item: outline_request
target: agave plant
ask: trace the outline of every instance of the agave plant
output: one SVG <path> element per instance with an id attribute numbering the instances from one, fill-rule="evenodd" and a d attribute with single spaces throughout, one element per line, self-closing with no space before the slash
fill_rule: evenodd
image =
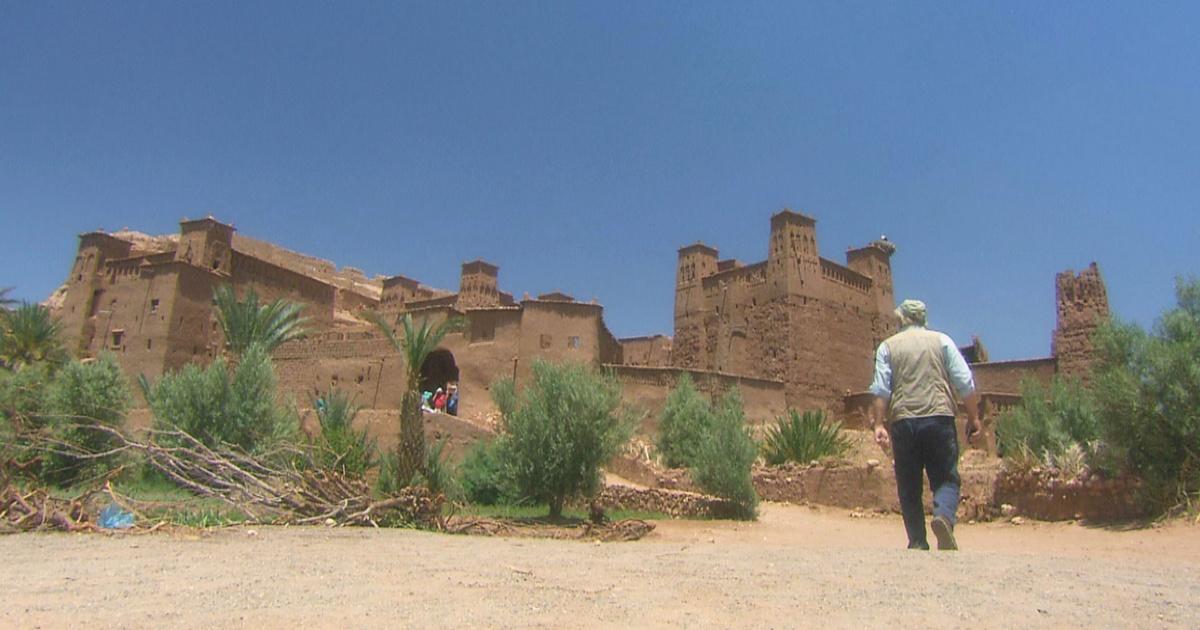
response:
<path id="1" fill-rule="evenodd" d="M 411 314 L 405 314 L 398 322 L 403 332 L 403 337 L 397 337 L 392 324 L 376 313 L 368 313 L 367 317 L 371 320 L 400 355 L 406 367 L 406 378 L 401 405 L 399 442 L 397 448 L 395 469 L 400 488 L 409 485 L 416 475 L 426 473 L 427 462 L 421 405 L 420 370 L 428 357 L 448 334 L 461 330 L 464 321 L 459 318 L 449 318 L 435 325 L 424 319 L 419 325 L 414 324 Z"/>
<path id="2" fill-rule="evenodd" d="M 226 348 L 234 355 L 241 357 L 252 344 L 261 344 L 269 353 L 285 342 L 304 336 L 307 318 L 301 316 L 302 306 L 286 300 L 278 299 L 269 303 L 259 304 L 259 295 L 252 289 L 247 291 L 244 300 L 239 301 L 232 287 L 227 284 L 214 290 L 214 299 L 217 309 L 217 318 L 225 337 Z"/>
<path id="3" fill-rule="evenodd" d="M 788 415 L 777 418 L 776 423 L 767 429 L 764 445 L 765 457 L 768 464 L 777 465 L 787 462 L 807 463 L 814 460 L 841 455 L 850 447 L 850 441 L 840 435 L 841 423 L 828 420 L 823 411 L 807 411 L 802 414 L 794 410 L 789 410 Z"/>
<path id="4" fill-rule="evenodd" d="M 40 305 L 26 303 L 13 310 L 0 312 L 0 364 L 14 370 L 20 369 L 26 365 L 37 362 L 61 363 L 67 356 L 60 339 L 61 326 L 51 315 L 48 309 Z"/>

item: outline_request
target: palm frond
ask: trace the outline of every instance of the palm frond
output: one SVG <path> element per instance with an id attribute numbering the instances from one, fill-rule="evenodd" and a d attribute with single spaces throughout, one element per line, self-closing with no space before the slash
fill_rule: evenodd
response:
<path id="1" fill-rule="evenodd" d="M 225 336 L 227 348 L 234 354 L 241 355 L 252 345 L 261 344 L 269 353 L 283 343 L 304 336 L 308 318 L 300 316 L 303 308 L 300 304 L 280 299 L 264 304 L 259 304 L 259 297 L 253 289 L 247 290 L 243 299 L 239 300 L 231 285 L 223 285 L 214 291 L 217 320 Z"/>
<path id="2" fill-rule="evenodd" d="M 42 361 L 61 362 L 67 358 L 60 338 L 61 324 L 52 317 L 48 309 L 38 304 L 25 303 L 15 309 L 5 312 L 0 327 L 0 364 L 16 369 L 28 364 Z"/>

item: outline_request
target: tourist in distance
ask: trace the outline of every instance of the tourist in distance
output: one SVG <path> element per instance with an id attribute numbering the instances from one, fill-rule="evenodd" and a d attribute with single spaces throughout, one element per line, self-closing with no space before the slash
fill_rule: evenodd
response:
<path id="1" fill-rule="evenodd" d="M 445 410 L 446 400 L 446 395 L 443 389 L 440 387 L 437 388 L 433 398 L 433 409 L 437 412 L 441 412 Z"/>
<path id="2" fill-rule="evenodd" d="M 927 474 L 933 496 L 933 517 L 930 524 L 941 550 L 957 550 L 954 528 L 960 495 L 960 479 L 957 468 L 959 446 L 955 424 L 956 409 L 955 392 L 961 397 L 967 411 L 966 435 L 969 442 L 980 430 L 978 397 L 969 367 L 951 338 L 945 334 L 926 329 L 926 306 L 919 300 L 906 300 L 894 311 L 901 323 L 901 331 L 882 342 L 876 352 L 874 378 L 869 390 L 875 397 L 869 412 L 876 442 L 883 448 L 891 447 L 899 499 L 910 549 L 928 549 L 923 500 L 922 471 Z"/>
<path id="3" fill-rule="evenodd" d="M 432 406 L 433 392 L 427 391 L 422 392 L 422 411 L 432 412 L 434 410 Z"/>
<path id="4" fill-rule="evenodd" d="M 459 399 L 457 383 L 449 383 L 447 386 L 448 394 L 445 409 L 448 414 L 457 416 L 458 401 Z"/>

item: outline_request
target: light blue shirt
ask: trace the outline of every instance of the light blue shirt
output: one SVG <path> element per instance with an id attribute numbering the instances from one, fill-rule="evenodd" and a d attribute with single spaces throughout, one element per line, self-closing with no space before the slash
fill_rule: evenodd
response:
<path id="1" fill-rule="evenodd" d="M 960 396 L 965 398 L 976 389 L 971 372 L 964 358 L 951 338 L 943 333 L 937 332 L 940 338 L 943 357 L 951 382 Z M 869 390 L 874 396 L 890 400 L 892 391 L 892 372 L 890 364 L 890 352 L 886 343 L 881 343 L 876 351 L 874 377 Z"/>

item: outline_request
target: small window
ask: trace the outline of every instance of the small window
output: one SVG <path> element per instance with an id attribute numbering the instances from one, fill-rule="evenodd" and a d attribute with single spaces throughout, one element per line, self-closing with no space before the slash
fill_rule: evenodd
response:
<path id="1" fill-rule="evenodd" d="M 156 299 L 151 299 L 150 304 L 150 312 L 152 313 L 157 312 L 159 305 L 159 299 L 155 298 Z"/>
<path id="2" fill-rule="evenodd" d="M 124 330 L 113 330 L 111 334 L 111 344 L 113 348 L 119 347 L 123 344 Z"/>
<path id="3" fill-rule="evenodd" d="M 152 340 L 148 338 L 146 342 L 146 349 L 149 350 L 152 348 Z"/>
<path id="4" fill-rule="evenodd" d="M 572 336 L 568 338 L 567 346 L 571 349 L 579 349 L 581 346 L 581 341 L 579 336 Z"/>
<path id="5" fill-rule="evenodd" d="M 541 334 L 540 339 L 540 345 L 541 349 L 549 349 L 552 343 L 552 339 L 551 335 L 547 334 Z"/>

